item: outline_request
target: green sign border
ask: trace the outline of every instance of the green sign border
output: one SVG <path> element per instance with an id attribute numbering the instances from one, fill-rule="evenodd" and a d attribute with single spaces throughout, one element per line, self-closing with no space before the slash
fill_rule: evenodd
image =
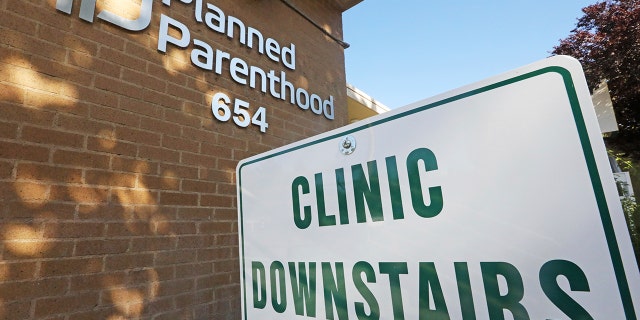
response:
<path id="1" fill-rule="evenodd" d="M 637 320 L 633 303 L 611 217 L 597 167 L 594 155 L 580 106 L 574 83 L 569 70 L 559 66 L 549 66 L 508 79 L 422 106 L 351 129 L 334 134 L 284 150 L 270 154 L 243 163 L 237 167 L 238 176 L 237 178 L 239 202 L 239 236 L 244 240 L 244 229 L 242 205 L 242 168 L 248 165 L 289 153 L 313 145 L 371 128 L 375 126 L 443 105 L 518 82 L 548 73 L 557 73 L 562 76 L 571 107 L 589 174 L 593 190 L 595 195 L 617 282 L 627 320 Z M 247 314 L 246 298 L 247 292 L 246 283 L 244 241 L 242 242 L 241 253 L 242 265 L 241 276 L 244 296 L 243 297 L 244 319 L 246 320 Z"/>

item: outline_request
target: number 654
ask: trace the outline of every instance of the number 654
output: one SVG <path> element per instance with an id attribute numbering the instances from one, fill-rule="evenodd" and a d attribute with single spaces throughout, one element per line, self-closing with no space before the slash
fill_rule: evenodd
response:
<path id="1" fill-rule="evenodd" d="M 212 113 L 216 119 L 222 122 L 227 122 L 232 118 L 236 125 L 245 128 L 252 124 L 258 126 L 263 134 L 269 126 L 266 120 L 266 109 L 263 107 L 259 107 L 254 113 L 252 117 L 249 112 L 250 104 L 243 100 L 235 98 L 233 105 L 233 113 L 230 108 L 231 100 L 229 96 L 221 92 L 217 92 L 212 98 L 211 107 Z"/>

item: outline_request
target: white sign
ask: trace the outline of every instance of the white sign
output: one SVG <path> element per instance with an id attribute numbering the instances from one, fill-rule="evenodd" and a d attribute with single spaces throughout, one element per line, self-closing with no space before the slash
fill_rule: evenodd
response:
<path id="1" fill-rule="evenodd" d="M 555 57 L 373 118 L 242 161 L 237 168 L 242 306 L 243 319 L 637 319 L 640 308 L 640 278 L 615 186 L 580 63 L 568 57 Z"/>

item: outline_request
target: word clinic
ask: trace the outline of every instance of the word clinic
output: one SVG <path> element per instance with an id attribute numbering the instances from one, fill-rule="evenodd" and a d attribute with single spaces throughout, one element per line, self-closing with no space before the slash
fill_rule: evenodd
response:
<path id="1" fill-rule="evenodd" d="M 417 148 L 408 154 L 405 161 L 412 208 L 417 215 L 424 218 L 433 218 L 443 210 L 442 186 L 433 186 L 423 190 L 421 175 L 438 169 L 436 157 L 430 149 L 424 148 Z M 311 225 L 314 213 L 317 217 L 318 226 L 322 227 L 336 225 L 338 221 L 334 214 L 328 214 L 326 209 L 325 188 L 325 180 L 322 173 L 315 173 L 312 184 L 306 176 L 299 176 L 294 179 L 291 185 L 294 224 L 300 229 L 306 229 Z M 356 223 L 367 223 L 367 207 L 372 222 L 384 221 L 380 178 L 377 161 L 374 160 L 367 162 L 367 174 L 361 164 L 351 165 L 352 188 L 355 207 Z M 393 220 L 404 219 L 405 215 L 402 203 L 401 185 L 396 156 L 390 156 L 385 158 L 387 180 Z M 350 223 L 347 201 L 347 187 L 344 168 L 339 168 L 335 171 L 335 194 L 337 198 L 339 222 L 342 226 Z M 311 185 L 315 186 L 315 193 L 311 195 Z M 429 197 L 425 199 L 425 191 Z"/>

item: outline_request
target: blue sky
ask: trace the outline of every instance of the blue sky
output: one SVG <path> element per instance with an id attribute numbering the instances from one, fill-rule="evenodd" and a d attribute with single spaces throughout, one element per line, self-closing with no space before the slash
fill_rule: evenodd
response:
<path id="1" fill-rule="evenodd" d="M 399 1 L 377 0 L 365 0 L 343 14 L 344 40 L 352 46 L 345 50 L 347 82 L 353 85 L 390 108 L 396 108 L 548 57 L 554 46 L 574 28 L 583 7 L 597 2 L 597 0 L 492 0 L 488 1 L 456 0 L 433 1 L 429 0 L 405 0 Z"/>

